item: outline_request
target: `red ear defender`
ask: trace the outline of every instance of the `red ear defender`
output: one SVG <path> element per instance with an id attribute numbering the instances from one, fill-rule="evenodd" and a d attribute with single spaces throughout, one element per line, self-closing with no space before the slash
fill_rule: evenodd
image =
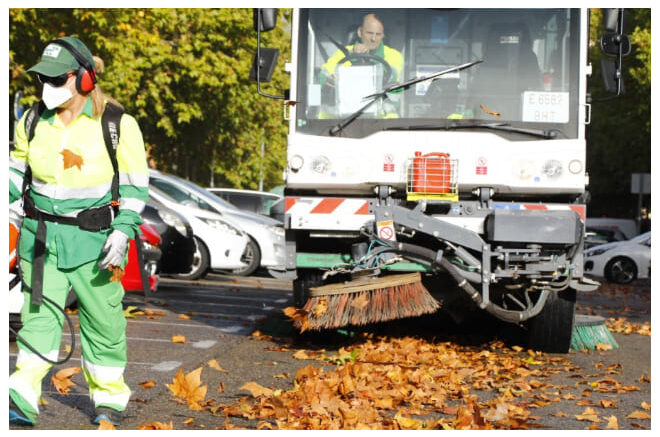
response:
<path id="1" fill-rule="evenodd" d="M 60 45 L 70 52 L 76 60 L 80 66 L 77 73 L 76 80 L 76 88 L 79 93 L 87 93 L 93 90 L 96 82 L 96 73 L 92 63 L 75 48 L 75 47 L 65 40 L 61 39 L 57 39 L 51 43 Z"/>
<path id="2" fill-rule="evenodd" d="M 95 71 L 92 69 L 91 71 L 81 67 L 78 71 L 76 79 L 76 87 L 79 93 L 85 93 L 89 92 L 94 89 L 95 83 Z"/>

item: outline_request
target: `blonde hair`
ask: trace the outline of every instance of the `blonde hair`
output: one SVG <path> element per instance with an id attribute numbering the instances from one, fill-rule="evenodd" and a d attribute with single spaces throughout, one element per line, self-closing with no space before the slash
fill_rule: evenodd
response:
<path id="1" fill-rule="evenodd" d="M 99 85 L 97 83 L 96 85 L 89 94 L 92 100 L 93 114 L 94 117 L 100 117 L 103 113 L 105 106 L 106 102 L 111 103 L 123 109 L 123 106 L 115 99 L 109 95 L 103 92 Z M 97 75 L 103 73 L 104 69 L 104 62 L 100 57 L 94 56 L 93 57 L 96 67 L 96 71 Z"/>

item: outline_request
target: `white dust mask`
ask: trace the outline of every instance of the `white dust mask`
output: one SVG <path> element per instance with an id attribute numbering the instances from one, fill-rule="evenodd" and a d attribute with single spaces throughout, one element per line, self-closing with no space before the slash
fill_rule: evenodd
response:
<path id="1" fill-rule="evenodd" d="M 56 108 L 67 101 L 71 99 L 74 95 L 72 91 L 67 86 L 55 87 L 48 83 L 44 83 L 43 86 L 42 99 L 46 107 L 50 110 Z"/>

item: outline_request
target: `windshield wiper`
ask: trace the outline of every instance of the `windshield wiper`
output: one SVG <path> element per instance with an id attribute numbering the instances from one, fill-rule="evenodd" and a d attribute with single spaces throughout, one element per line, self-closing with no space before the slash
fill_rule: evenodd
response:
<path id="1" fill-rule="evenodd" d="M 434 73 L 425 76 L 417 77 L 401 83 L 392 85 L 376 93 L 363 97 L 363 100 L 372 99 L 352 114 L 341 121 L 330 129 L 329 133 L 331 136 L 335 136 L 356 119 L 374 103 L 380 98 L 387 97 L 388 93 L 402 89 L 407 89 L 413 85 L 427 80 L 434 79 L 445 74 L 466 69 L 484 61 L 482 60 L 477 60 L 456 66 Z"/>
<path id="2" fill-rule="evenodd" d="M 523 128 L 514 127 L 507 123 L 471 123 L 465 124 L 451 123 L 453 124 L 441 125 L 424 125 L 398 126 L 385 128 L 384 130 L 448 130 L 471 129 L 486 129 L 523 134 L 538 137 L 545 139 L 553 139 L 557 138 L 561 131 L 554 129 L 546 130 Z"/>

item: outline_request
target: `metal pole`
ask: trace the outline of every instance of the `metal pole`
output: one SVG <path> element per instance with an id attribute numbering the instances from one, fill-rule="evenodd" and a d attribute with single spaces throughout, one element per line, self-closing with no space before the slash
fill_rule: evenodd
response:
<path id="1" fill-rule="evenodd" d="M 261 149 L 260 170 L 260 174 L 259 191 L 263 191 L 263 183 L 264 175 L 263 168 L 264 162 L 265 148 L 265 144 L 263 140 L 261 142 Z"/>

